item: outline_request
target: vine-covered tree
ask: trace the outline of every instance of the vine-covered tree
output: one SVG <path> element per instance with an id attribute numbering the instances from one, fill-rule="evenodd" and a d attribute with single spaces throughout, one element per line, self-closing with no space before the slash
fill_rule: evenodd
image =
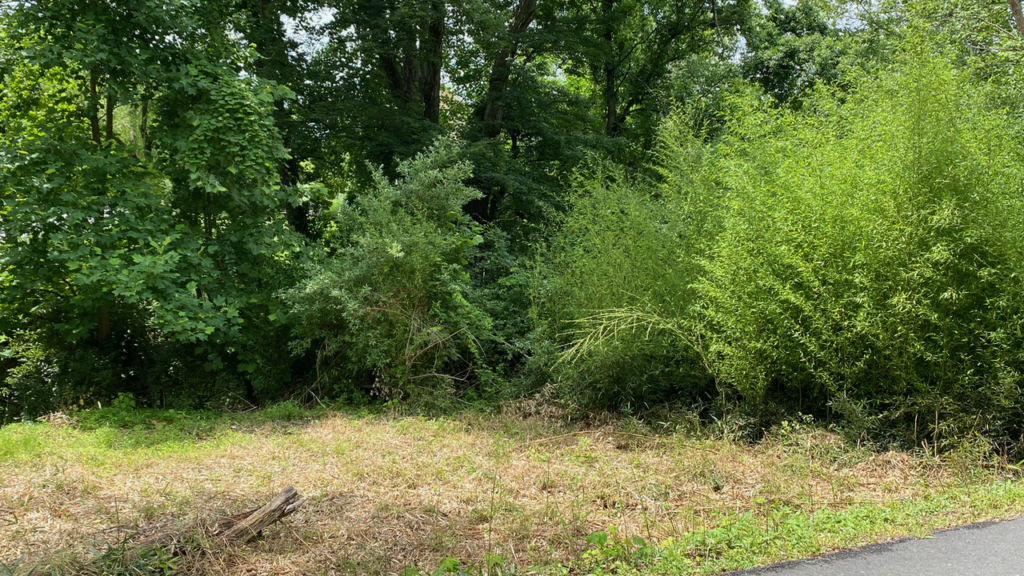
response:
<path id="1" fill-rule="evenodd" d="M 253 56 L 228 33 L 229 13 L 213 4 L 135 1 L 18 3 L 4 17 L 6 59 L 0 115 L 0 191 L 2 195 L 0 269 L 5 286 L 0 301 L 4 334 L 26 330 L 64 346 L 92 349 L 116 363 L 125 363 L 140 338 L 198 344 L 209 368 L 219 367 L 230 355 L 239 366 L 249 364 L 237 344 L 250 310 L 268 305 L 255 297 L 277 255 L 296 246 L 280 212 L 290 203 L 290 190 L 282 186 L 276 165 L 288 157 L 273 117 L 275 102 L 288 96 L 288 89 L 245 74 Z"/>

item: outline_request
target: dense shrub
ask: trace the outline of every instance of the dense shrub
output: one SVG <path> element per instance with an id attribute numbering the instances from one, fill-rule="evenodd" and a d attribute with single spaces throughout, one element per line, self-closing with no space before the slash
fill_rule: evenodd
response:
<path id="1" fill-rule="evenodd" d="M 311 268 L 307 278 L 284 294 L 298 340 L 292 345 L 295 350 L 317 350 L 320 375 L 339 390 L 349 385 L 365 386 L 386 397 L 400 397 L 416 390 L 430 391 L 467 381 L 475 363 L 479 340 L 489 329 L 490 319 L 465 298 L 471 284 L 467 268 L 483 240 L 483 229 L 462 213 L 462 206 L 479 196 L 479 192 L 462 184 L 472 172 L 468 164 L 458 161 L 459 152 L 451 142 L 442 140 L 431 150 L 399 165 L 400 178 L 392 183 L 378 171 L 373 189 L 354 197 L 341 196 L 334 205 L 336 226 L 326 242 L 335 250 L 328 260 Z"/>
<path id="2" fill-rule="evenodd" d="M 1014 118 L 988 105 L 985 86 L 972 83 L 941 57 L 913 50 L 892 69 L 859 78 L 853 91 L 845 95 L 818 94 L 807 114 L 784 113 L 750 104 L 738 106 L 731 116 L 731 135 L 716 149 L 726 201 L 721 228 L 699 284 L 706 351 L 716 374 L 761 416 L 778 404 L 824 414 L 827 403 L 853 423 L 872 417 L 901 422 L 907 437 L 917 416 L 935 417 L 949 434 L 975 430 L 1017 436 L 1022 425 L 1020 393 L 1024 316 L 1020 285 L 1024 264 L 1021 251 L 1024 150 Z"/>
<path id="3" fill-rule="evenodd" d="M 561 222 L 539 267 L 537 288 L 543 336 L 538 343 L 539 352 L 556 347 L 561 355 L 539 354 L 535 361 L 549 364 L 549 375 L 574 402 L 593 407 L 630 408 L 669 398 L 677 398 L 683 390 L 699 395 L 710 382 L 679 322 L 693 305 L 694 261 L 680 255 L 681 247 L 693 244 L 692 229 L 680 214 L 677 196 L 666 187 L 647 181 L 636 181 L 608 166 L 579 181 L 570 199 L 570 210 Z"/>
<path id="4" fill-rule="evenodd" d="M 599 407 L 689 397 L 710 376 L 716 381 L 719 407 L 734 406 L 763 426 L 797 410 L 842 422 L 851 431 L 916 442 L 951 439 L 975 432 L 1006 439 L 1019 437 L 1024 423 L 1020 387 L 1024 361 L 1024 300 L 1021 295 L 1024 182 L 1024 146 L 1012 115 L 991 105 L 991 88 L 964 76 L 943 55 L 910 48 L 900 62 L 877 72 L 852 74 L 849 92 L 818 91 L 799 112 L 780 110 L 751 95 L 733 98 L 722 137 L 707 145 L 694 138 L 684 114 L 663 127 L 661 180 L 655 185 L 600 176 L 581 189 L 553 242 L 545 275 L 538 284 L 547 333 L 563 347 L 552 377 L 577 384 L 573 396 Z"/>

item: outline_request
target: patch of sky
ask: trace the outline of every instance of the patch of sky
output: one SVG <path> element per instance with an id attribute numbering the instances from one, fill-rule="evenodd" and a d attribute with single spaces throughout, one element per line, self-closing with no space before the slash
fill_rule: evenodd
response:
<path id="1" fill-rule="evenodd" d="M 281 16 L 283 26 L 288 37 L 298 44 L 297 52 L 303 56 L 308 58 L 324 48 L 328 41 L 328 34 L 324 28 L 334 20 L 336 9 L 328 7 L 324 7 L 319 9 L 303 13 L 296 18 L 285 15 Z"/>

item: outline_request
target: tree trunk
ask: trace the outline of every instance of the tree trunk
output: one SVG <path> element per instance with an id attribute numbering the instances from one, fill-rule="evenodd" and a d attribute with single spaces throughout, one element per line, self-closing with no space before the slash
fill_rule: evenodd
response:
<path id="1" fill-rule="evenodd" d="M 1024 35 L 1024 12 L 1022 9 L 1020 0 L 1008 0 L 1011 12 L 1017 29 L 1020 34 Z"/>
<path id="2" fill-rule="evenodd" d="M 444 1 L 434 0 L 431 4 L 432 19 L 428 25 L 427 36 L 423 46 L 423 63 L 419 85 L 422 101 L 424 105 L 424 117 L 429 121 L 435 124 L 439 123 L 440 115 L 440 95 L 443 54 L 443 45 L 447 7 Z"/>
<path id="3" fill-rule="evenodd" d="M 268 526 L 291 514 L 305 502 L 293 487 L 288 486 L 264 506 L 252 513 L 247 517 L 223 531 L 222 536 L 227 539 L 236 539 L 247 542 Z"/>
<path id="4" fill-rule="evenodd" d="M 102 137 L 100 133 L 98 106 L 97 74 L 94 69 L 90 75 L 90 89 L 94 102 L 93 111 L 90 117 L 92 136 L 95 142 L 102 148 L 109 147 L 113 138 L 113 97 L 108 94 L 105 99 L 106 138 Z M 97 315 L 97 342 L 101 345 L 105 344 L 110 338 L 111 334 L 109 307 L 99 305 L 96 309 Z"/>
<path id="5" fill-rule="evenodd" d="M 442 0 L 432 0 L 430 6 L 431 15 L 423 34 L 417 38 L 417 49 L 408 49 L 412 51 L 401 56 L 384 54 L 378 54 L 378 66 L 385 78 L 392 96 L 406 103 L 424 105 L 423 117 L 433 123 L 439 123 L 440 111 L 441 75 L 444 51 L 443 47 L 447 14 L 447 4 Z"/>
<path id="6" fill-rule="evenodd" d="M 142 103 L 141 108 L 140 135 L 143 152 L 147 154 L 151 153 L 151 145 L 148 133 L 148 120 L 149 100 L 145 99 Z"/>
<path id="7" fill-rule="evenodd" d="M 110 339 L 112 332 L 111 330 L 109 308 L 106 306 L 100 306 L 96 308 L 98 314 L 97 327 L 97 341 L 102 345 Z"/>
<path id="8" fill-rule="evenodd" d="M 616 85 L 616 78 L 615 69 L 610 67 L 606 67 L 605 72 L 605 87 L 604 94 L 606 114 L 606 123 L 605 132 L 607 136 L 612 137 L 616 136 L 618 129 L 618 116 L 617 112 L 618 102 L 618 91 Z"/>
<path id="9" fill-rule="evenodd" d="M 406 88 L 406 83 L 402 68 L 398 61 L 395 57 L 382 54 L 378 56 L 378 64 L 381 71 L 384 75 L 390 91 L 393 95 L 398 95 L 400 99 L 407 102 L 409 101 Z"/>
<path id="10" fill-rule="evenodd" d="M 605 119 L 606 123 L 605 132 L 607 136 L 612 137 L 618 133 L 618 92 L 616 55 L 613 25 L 611 21 L 612 12 L 616 0 L 603 0 L 603 13 L 605 20 L 605 28 L 604 37 L 607 52 L 605 56 L 604 71 L 604 85 Z"/>
<path id="11" fill-rule="evenodd" d="M 247 7 L 253 20 L 248 40 L 255 43 L 262 58 L 257 60 L 255 69 L 258 76 L 286 85 L 295 80 L 291 72 L 293 64 L 288 53 L 288 41 L 281 19 L 281 10 L 270 0 L 248 0 Z M 295 134 L 295 124 L 283 102 L 276 102 L 274 114 L 275 122 L 281 131 L 284 146 L 291 154 L 294 150 Z M 307 238 L 312 236 L 308 217 L 309 205 L 292 206 L 285 206 L 286 218 L 295 230 Z M 297 186 L 300 180 L 299 159 L 292 154 L 291 158 L 281 163 L 278 168 L 282 186 L 287 187 Z"/>
<path id="12" fill-rule="evenodd" d="M 512 20 L 508 27 L 507 32 L 509 38 L 508 44 L 497 52 L 488 83 L 488 88 L 483 116 L 484 128 L 484 135 L 490 138 L 496 137 L 500 132 L 500 123 L 503 119 L 504 109 L 502 99 L 507 89 L 511 68 L 511 62 L 515 59 L 519 45 L 518 36 L 527 30 L 533 21 L 536 9 L 537 0 L 519 0 L 514 11 Z"/>
<path id="13" fill-rule="evenodd" d="M 258 76 L 286 85 L 292 63 L 288 54 L 288 43 L 283 25 L 281 21 L 282 12 L 274 7 L 272 0 L 249 0 L 246 6 L 253 20 L 252 26 L 247 35 L 247 40 L 255 45 L 261 57 L 255 61 L 255 71 Z"/>
<path id="14" fill-rule="evenodd" d="M 105 100 L 105 132 L 104 145 L 107 147 L 112 147 L 115 138 L 114 129 L 114 100 L 113 95 L 108 93 Z"/>
<path id="15" fill-rule="evenodd" d="M 286 218 L 295 231 L 307 238 L 313 238 L 313 231 L 310 225 L 309 214 L 310 208 L 309 203 L 302 203 L 294 206 L 290 205 L 286 205 Z M 297 186 L 299 183 L 299 164 L 298 159 L 292 156 L 283 163 L 280 171 L 282 184 L 288 187 Z M 286 147 L 288 143 L 286 140 Z"/>
<path id="16" fill-rule="evenodd" d="M 90 72 L 90 90 L 89 117 L 92 139 L 96 145 L 102 147 L 102 138 L 100 130 L 99 115 L 98 106 L 99 108 L 98 91 L 98 72 L 94 67 Z"/>

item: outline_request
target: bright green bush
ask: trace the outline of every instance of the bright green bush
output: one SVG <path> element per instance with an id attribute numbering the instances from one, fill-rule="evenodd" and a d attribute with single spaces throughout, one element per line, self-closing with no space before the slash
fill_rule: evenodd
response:
<path id="1" fill-rule="evenodd" d="M 476 364 L 479 341 L 489 330 L 490 320 L 465 298 L 471 287 L 468 266 L 483 241 L 483 229 L 462 212 L 463 205 L 480 196 L 478 191 L 462 184 L 471 174 L 470 165 L 458 161 L 459 151 L 451 142 L 442 140 L 431 150 L 399 165 L 400 179 L 391 183 L 378 171 L 373 188 L 356 197 L 340 197 L 334 205 L 336 227 L 327 241 L 334 251 L 324 263 L 312 267 L 307 278 L 283 294 L 297 335 L 296 350 L 317 350 L 320 374 L 334 386 L 365 385 L 384 397 L 398 398 L 413 392 L 450 388 L 468 380 Z"/>
<path id="2" fill-rule="evenodd" d="M 549 376 L 571 400 L 587 407 L 636 408 L 660 400 L 678 397 L 681 389 L 696 394 L 708 388 L 709 380 L 679 324 L 693 304 L 694 261 L 681 255 L 680 248 L 693 244 L 690 226 L 676 204 L 677 196 L 667 186 L 629 180 L 622 172 L 607 167 L 579 181 L 571 197 L 569 213 L 562 219 L 540 266 L 537 289 L 543 336 L 537 348 L 557 348 L 558 355 L 538 355 L 537 361 L 549 363 Z"/>
<path id="3" fill-rule="evenodd" d="M 1024 304 L 1020 281 L 1024 274 L 1024 144 L 1014 115 L 992 105 L 994 89 L 958 70 L 944 54 L 909 47 L 895 64 L 877 71 L 851 74 L 851 88 L 846 93 L 818 91 L 799 112 L 780 110 L 754 94 L 733 97 L 721 137 L 706 144 L 683 113 L 662 127 L 661 178 L 655 183 L 630 182 L 616 174 L 599 174 L 580 187 L 553 241 L 537 283 L 541 326 L 560 352 L 549 373 L 577 402 L 606 407 L 695 398 L 710 388 L 719 409 L 735 409 L 762 427 L 797 411 L 840 422 L 851 432 L 902 442 L 952 442 L 977 432 L 993 439 L 1019 438 L 1024 426 L 1020 388 L 1024 362 Z"/>
<path id="4" fill-rule="evenodd" d="M 1000 438 L 1018 438 L 1022 425 L 1021 373 L 1024 368 L 1024 301 L 1022 295 L 1024 216 L 1024 151 L 1016 118 L 989 105 L 987 87 L 957 71 L 944 56 L 913 48 L 893 68 L 859 77 L 848 94 L 817 94 L 805 114 L 783 112 L 744 101 L 731 113 L 729 135 L 715 150 L 725 204 L 721 225 L 698 286 L 703 349 L 718 379 L 753 413 L 763 419 L 786 409 L 846 418 L 847 426 L 880 430 L 906 440 L 933 439 L 937 420 L 940 441 L 976 431 Z"/>

